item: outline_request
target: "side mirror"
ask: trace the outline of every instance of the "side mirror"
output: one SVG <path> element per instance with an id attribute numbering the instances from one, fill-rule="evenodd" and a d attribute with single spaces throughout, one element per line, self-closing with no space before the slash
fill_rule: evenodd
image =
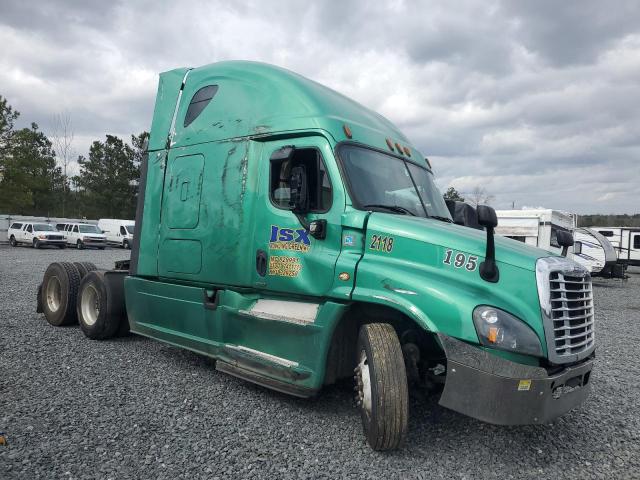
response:
<path id="1" fill-rule="evenodd" d="M 485 205 L 478 205 L 477 209 L 478 223 L 482 226 L 486 228 L 494 228 L 498 225 L 497 215 L 495 211 L 492 207 Z"/>
<path id="2" fill-rule="evenodd" d="M 487 235 L 487 239 L 485 260 L 480 265 L 479 271 L 481 278 L 488 282 L 495 283 L 499 281 L 499 271 L 495 259 L 494 229 L 498 223 L 496 212 L 492 207 L 484 205 L 478 205 L 477 210 L 478 223 L 486 229 Z"/>
<path id="3" fill-rule="evenodd" d="M 562 230 L 557 230 L 556 235 L 557 242 L 562 248 L 561 255 L 566 257 L 568 250 L 570 246 L 574 245 L 574 241 L 573 236 L 570 232 Z"/>
<path id="4" fill-rule="evenodd" d="M 580 255 L 582 252 L 582 242 L 580 241 L 575 241 L 574 244 L 574 254 L 576 255 Z"/>
<path id="5" fill-rule="evenodd" d="M 307 177 L 306 169 L 304 165 L 298 165 L 292 168 L 289 181 L 290 193 L 290 197 L 289 204 L 294 214 L 306 214 L 309 210 L 309 199 Z"/>

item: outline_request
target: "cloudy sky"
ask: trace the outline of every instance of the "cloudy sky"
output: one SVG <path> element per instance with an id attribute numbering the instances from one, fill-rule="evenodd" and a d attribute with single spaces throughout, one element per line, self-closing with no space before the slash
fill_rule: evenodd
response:
<path id="1" fill-rule="evenodd" d="M 35 121 L 49 134 L 55 114 L 68 111 L 74 126 L 76 153 L 86 155 L 90 142 L 109 133 L 123 136 L 149 129 L 159 72 L 182 66 L 197 66 L 226 59 L 246 59 L 278 64 L 332 87 L 386 116 L 400 127 L 433 164 L 441 188 L 452 185 L 466 193 L 480 185 L 493 195 L 495 208 L 541 206 L 583 213 L 640 213 L 640 1 L 578 1 L 534 0 L 419 2 L 399 1 L 196 1 L 164 2 L 157 0 L 36 2 L 0 0 L 0 93 L 22 114 L 20 127 Z"/>

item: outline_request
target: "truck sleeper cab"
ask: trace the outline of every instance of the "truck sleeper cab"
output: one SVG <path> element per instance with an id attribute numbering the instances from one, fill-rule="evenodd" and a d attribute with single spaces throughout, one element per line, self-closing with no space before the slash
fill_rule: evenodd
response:
<path id="1" fill-rule="evenodd" d="M 284 69 L 252 62 L 223 62 L 192 69 L 179 69 L 161 74 L 146 160 L 142 169 L 131 260 L 108 272 L 90 272 L 81 280 L 77 297 L 63 295 L 60 302 L 90 338 L 109 338 L 127 321 L 131 331 L 215 358 L 217 369 L 276 390 L 307 398 L 340 378 L 353 377 L 365 434 L 372 449 L 387 450 L 401 446 L 408 424 L 408 385 L 441 386 L 441 405 L 486 421 L 501 424 L 544 423 L 580 404 L 589 392 L 594 347 L 593 308 L 589 273 L 573 261 L 508 239 L 494 238 L 495 212 L 487 206 L 478 210 L 479 222 L 487 231 L 455 225 L 434 182 L 431 165 L 391 122 L 336 92 Z M 48 277 L 71 278 L 60 264 L 52 264 L 43 281 L 41 292 L 47 292 Z M 47 318 L 57 318 L 46 294 L 39 303 Z"/>

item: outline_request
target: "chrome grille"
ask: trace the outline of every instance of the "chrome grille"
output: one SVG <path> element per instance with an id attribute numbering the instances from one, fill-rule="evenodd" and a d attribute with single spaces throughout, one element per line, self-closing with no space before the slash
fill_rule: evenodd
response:
<path id="1" fill-rule="evenodd" d="M 63 240 L 63 237 L 60 235 L 50 235 L 46 237 L 48 238 L 46 239 L 51 240 Z"/>
<path id="2" fill-rule="evenodd" d="M 546 340 L 548 358 L 550 362 L 557 364 L 576 362 L 590 355 L 595 348 L 595 335 L 593 294 L 590 274 L 583 266 L 563 257 L 547 257 L 538 259 L 536 266 L 536 278 Z"/>
<path id="3" fill-rule="evenodd" d="M 593 300 L 591 280 L 589 275 L 580 277 L 566 274 L 561 272 L 551 272 L 549 280 L 550 284 L 551 318 L 553 325 L 553 337 L 555 352 L 558 357 L 573 356 L 588 350 L 594 345 L 594 323 Z"/>

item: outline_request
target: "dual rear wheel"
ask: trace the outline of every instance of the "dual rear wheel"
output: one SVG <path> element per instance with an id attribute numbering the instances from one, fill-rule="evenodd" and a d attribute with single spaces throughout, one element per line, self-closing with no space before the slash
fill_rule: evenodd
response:
<path id="1" fill-rule="evenodd" d="M 38 310 L 43 312 L 47 321 L 52 325 L 57 326 L 68 325 L 79 323 L 81 329 L 86 336 L 93 339 L 104 339 L 111 338 L 119 333 L 123 333 L 123 323 L 126 323 L 124 311 L 124 303 L 120 294 L 111 287 L 105 277 L 105 272 L 98 269 L 92 262 L 57 262 L 49 265 L 45 273 L 43 281 L 38 291 Z"/>

